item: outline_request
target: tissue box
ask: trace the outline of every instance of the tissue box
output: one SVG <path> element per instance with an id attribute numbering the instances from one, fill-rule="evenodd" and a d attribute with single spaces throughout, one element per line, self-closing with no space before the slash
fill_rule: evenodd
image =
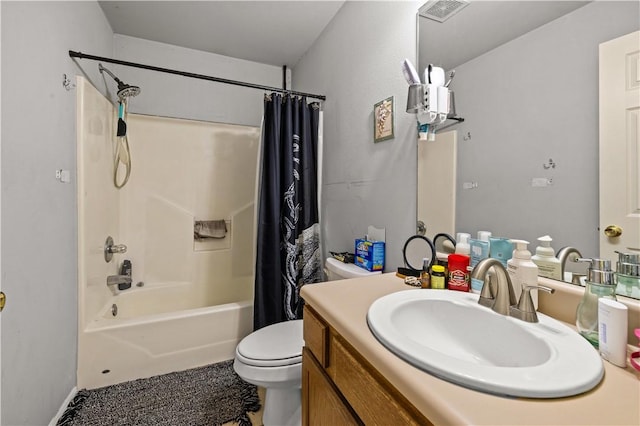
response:
<path id="1" fill-rule="evenodd" d="M 370 271 L 381 271 L 384 269 L 385 251 L 385 243 L 381 241 L 370 241 L 363 239 L 355 239 L 355 258 L 354 263 L 358 266 Z"/>

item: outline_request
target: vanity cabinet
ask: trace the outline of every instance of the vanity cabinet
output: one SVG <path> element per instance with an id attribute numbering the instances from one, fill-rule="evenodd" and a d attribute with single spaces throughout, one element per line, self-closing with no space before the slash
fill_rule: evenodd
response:
<path id="1" fill-rule="evenodd" d="M 412 405 L 341 336 L 316 312 L 306 304 L 303 323 L 305 347 L 303 351 L 302 380 L 302 425 L 309 425 L 408 425 L 427 425 L 432 424 Z"/>

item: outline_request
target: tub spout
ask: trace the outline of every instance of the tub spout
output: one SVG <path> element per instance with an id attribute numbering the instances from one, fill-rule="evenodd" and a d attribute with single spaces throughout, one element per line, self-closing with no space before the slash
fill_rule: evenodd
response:
<path id="1" fill-rule="evenodd" d="M 132 280 L 131 276 L 125 275 L 112 275 L 107 277 L 107 286 L 111 287 L 114 286 L 121 284 L 131 284 Z"/>

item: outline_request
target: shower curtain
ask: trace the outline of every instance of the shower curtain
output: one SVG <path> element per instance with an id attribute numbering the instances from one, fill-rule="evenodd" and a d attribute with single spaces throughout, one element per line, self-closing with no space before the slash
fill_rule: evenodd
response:
<path id="1" fill-rule="evenodd" d="M 317 103 L 307 104 L 306 98 L 275 94 L 265 96 L 264 107 L 263 140 L 258 212 L 254 310 L 254 330 L 279 322 L 301 318 L 303 305 L 298 293 L 302 285 L 322 281 L 323 277 L 320 244 L 320 233 L 318 203 L 318 148 L 320 111 Z"/>

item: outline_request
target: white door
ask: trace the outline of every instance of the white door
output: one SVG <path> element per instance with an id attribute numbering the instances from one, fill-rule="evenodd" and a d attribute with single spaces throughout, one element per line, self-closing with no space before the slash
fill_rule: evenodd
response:
<path id="1" fill-rule="evenodd" d="M 433 239 L 435 234 L 443 232 L 447 233 L 455 238 L 455 214 L 456 186 L 457 130 L 436 134 L 435 141 L 418 140 L 418 174 L 417 190 L 418 194 L 417 219 L 425 224 L 427 238 Z"/>
<path id="2" fill-rule="evenodd" d="M 600 133 L 599 150 L 600 166 L 599 170 L 600 184 L 600 258 L 616 261 L 617 257 L 616 251 L 632 252 L 640 250 L 640 62 L 640 32 L 635 32 L 599 45 L 599 117 Z"/>

